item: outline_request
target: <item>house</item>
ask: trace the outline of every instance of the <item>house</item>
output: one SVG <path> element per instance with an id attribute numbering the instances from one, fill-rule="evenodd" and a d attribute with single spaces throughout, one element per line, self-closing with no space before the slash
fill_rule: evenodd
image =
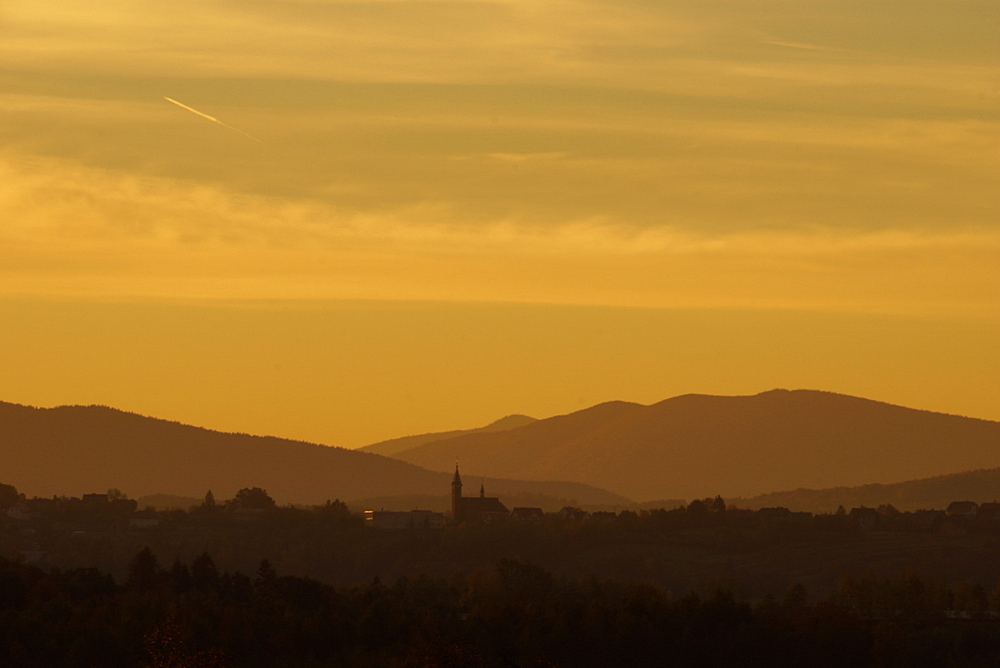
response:
<path id="1" fill-rule="evenodd" d="M 442 528 L 445 523 L 445 515 L 441 513 L 425 510 L 413 510 L 406 512 L 401 511 L 367 510 L 364 513 L 364 522 L 366 527 L 387 530 L 422 529 L 420 528 L 437 529 Z"/>
<path id="2" fill-rule="evenodd" d="M 108 495 L 103 493 L 91 493 L 89 494 L 83 494 L 81 501 L 82 501 L 83 505 L 91 509 L 102 508 L 108 506 L 110 502 Z"/>
<path id="3" fill-rule="evenodd" d="M 515 521 L 522 521 L 531 522 L 537 524 L 544 518 L 544 513 L 540 508 L 530 507 L 516 507 L 511 512 L 511 519 Z"/>
<path id="4" fill-rule="evenodd" d="M 495 497 L 486 497 L 484 485 L 481 485 L 479 497 L 462 497 L 462 483 L 457 464 L 452 483 L 452 518 L 455 523 L 468 523 L 491 524 L 509 519 L 510 511 Z"/>
<path id="5" fill-rule="evenodd" d="M 562 519 L 570 521 L 581 521 L 590 519 L 590 514 L 580 508 L 568 507 L 564 507 L 558 512 L 558 516 Z"/>
<path id="6" fill-rule="evenodd" d="M 161 519 L 157 512 L 152 510 L 139 511 L 134 513 L 129 520 L 129 526 L 136 528 L 149 528 L 159 526 Z"/>
<path id="7" fill-rule="evenodd" d="M 989 522 L 995 522 L 1000 520 L 1000 503 L 994 502 L 987 502 L 979 505 L 977 518 Z"/>
<path id="8" fill-rule="evenodd" d="M 948 517 L 957 517 L 969 519 L 975 518 L 979 511 L 979 506 L 975 502 L 969 501 L 955 501 L 948 506 L 945 512 Z"/>
<path id="9" fill-rule="evenodd" d="M 945 512 L 945 518 L 941 525 L 941 533 L 945 535 L 955 536 L 968 534 L 968 529 L 979 513 L 979 506 L 975 502 L 969 501 L 956 501 L 949 504 Z"/>
<path id="10" fill-rule="evenodd" d="M 7 516 L 15 520 L 22 521 L 39 518 L 43 514 L 40 510 L 32 508 L 27 502 L 23 501 L 7 509 Z"/>

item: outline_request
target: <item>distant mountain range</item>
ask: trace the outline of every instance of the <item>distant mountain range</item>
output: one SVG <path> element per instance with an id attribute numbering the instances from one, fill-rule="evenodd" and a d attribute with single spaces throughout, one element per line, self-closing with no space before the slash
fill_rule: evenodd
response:
<path id="1" fill-rule="evenodd" d="M 1000 468 L 986 470 L 978 470 L 892 484 L 872 484 L 855 487 L 839 487 L 824 489 L 801 489 L 765 494 L 747 499 L 730 499 L 731 503 L 742 508 L 754 509 L 781 506 L 795 511 L 822 512 L 834 512 L 841 505 L 848 509 L 864 506 L 874 508 L 887 503 L 901 511 L 912 511 L 922 509 L 945 509 L 953 501 L 973 501 L 978 503 L 1000 501 Z"/>
<path id="2" fill-rule="evenodd" d="M 474 433 L 489 433 L 505 431 L 535 422 L 536 419 L 523 415 L 515 414 L 500 419 L 480 428 L 465 430 L 457 430 L 408 436 L 384 441 L 359 448 L 359 450 L 387 456 L 392 456 L 402 451 L 414 448 L 431 442 L 438 441 Z"/>
<path id="3" fill-rule="evenodd" d="M 387 499 L 418 495 L 448 499 L 452 472 L 433 472 L 402 461 L 371 453 L 277 438 L 224 433 L 97 406 L 67 406 L 45 409 L 0 402 L 0 482 L 11 484 L 30 496 L 78 495 L 117 488 L 134 497 L 162 494 L 202 498 L 209 489 L 221 502 L 243 487 L 263 487 L 280 503 L 321 503 L 328 499 Z M 490 495 L 547 499 L 550 506 L 572 502 L 583 505 L 625 506 L 630 500 L 585 484 L 570 482 L 502 480 L 478 476 L 467 478 L 469 494 L 482 482 Z"/>
<path id="4" fill-rule="evenodd" d="M 540 420 L 513 415 L 482 428 L 404 437 L 353 450 L 270 437 L 223 433 L 97 406 L 42 409 L 0 402 L 0 480 L 30 495 L 78 495 L 116 487 L 135 497 L 162 494 L 201 498 L 209 488 L 221 501 L 243 487 L 264 487 L 280 503 L 318 503 L 335 498 L 367 506 L 404 509 L 413 504 L 445 509 L 455 460 L 459 460 L 469 494 L 480 484 L 509 504 L 542 506 L 548 510 L 571 504 L 605 508 L 647 506 L 655 499 L 686 500 L 718 495 L 746 507 L 782 505 L 798 510 L 829 511 L 837 507 L 891 503 L 901 510 L 945 506 L 953 500 L 993 501 L 1000 493 L 1000 423 L 912 409 L 828 392 L 775 390 L 752 396 L 683 395 L 651 405 L 612 401 L 566 415 Z M 393 459 L 371 451 L 394 452 Z M 160 506 L 178 502 L 160 499 Z"/>
<path id="5" fill-rule="evenodd" d="M 395 453 L 396 458 L 431 470 L 448 471 L 458 459 L 463 470 L 489 476 L 532 480 L 557 479 L 581 481 L 640 501 L 654 499 L 699 498 L 720 494 L 726 497 L 749 497 L 782 489 L 848 487 L 880 482 L 884 484 L 1000 466 L 1000 423 L 913 409 L 829 392 L 775 390 L 752 396 L 681 395 L 649 406 L 614 401 L 566 415 L 539 420 L 506 431 L 472 433 L 430 442 Z"/>

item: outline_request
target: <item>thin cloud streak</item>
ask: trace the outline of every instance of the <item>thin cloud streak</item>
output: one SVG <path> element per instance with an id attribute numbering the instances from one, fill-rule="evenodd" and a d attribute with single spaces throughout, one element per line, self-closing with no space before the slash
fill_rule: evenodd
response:
<path id="1" fill-rule="evenodd" d="M 164 96 L 165 100 L 206 119 L 227 128 L 235 131 L 261 144 L 261 140 L 239 129 L 220 121 L 214 117 L 211 116 L 186 105 L 171 98 Z"/>
<path id="2" fill-rule="evenodd" d="M 859 52 L 841 48 L 831 47 L 807 43 L 778 40 L 761 40 L 761 43 L 770 46 L 774 46 L 799 50 L 835 53 L 859 53 Z"/>

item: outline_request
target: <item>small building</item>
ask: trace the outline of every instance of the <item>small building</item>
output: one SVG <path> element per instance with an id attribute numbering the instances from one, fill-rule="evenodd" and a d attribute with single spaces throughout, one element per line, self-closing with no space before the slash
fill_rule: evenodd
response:
<path id="1" fill-rule="evenodd" d="M 972 519 L 976 517 L 979 511 L 979 506 L 975 502 L 969 501 L 955 501 L 948 506 L 945 512 L 948 517 L 959 517 L 968 519 Z"/>
<path id="2" fill-rule="evenodd" d="M 949 504 L 945 512 L 945 517 L 941 525 L 941 533 L 944 535 L 954 536 L 965 535 L 968 531 L 969 527 L 977 517 L 979 513 L 979 506 L 975 502 L 969 501 L 956 501 Z"/>
<path id="3" fill-rule="evenodd" d="M 108 495 L 104 493 L 93 493 L 89 494 L 83 494 L 82 499 L 82 504 L 90 508 L 100 508 L 108 506 L 110 502 Z"/>
<path id="4" fill-rule="evenodd" d="M 129 526 L 135 528 L 149 528 L 159 526 L 161 519 L 157 512 L 153 510 L 136 511 L 129 519 Z"/>
<path id="5" fill-rule="evenodd" d="M 581 521 L 590 519 L 590 514 L 582 509 L 573 507 L 564 507 L 558 512 L 558 516 L 562 519 L 570 521 Z"/>
<path id="6" fill-rule="evenodd" d="M 441 513 L 425 510 L 397 511 L 385 511 L 365 510 L 364 515 L 364 522 L 366 527 L 388 530 L 423 529 L 441 529 L 445 523 L 445 515 Z"/>
<path id="7" fill-rule="evenodd" d="M 34 509 L 25 501 L 22 501 L 6 510 L 6 515 L 12 519 L 20 521 L 24 521 L 41 517 L 42 514 L 40 510 Z"/>
<path id="8" fill-rule="evenodd" d="M 990 522 L 995 522 L 1000 520 L 1000 503 L 994 502 L 987 502 L 979 505 L 977 518 Z"/>
<path id="9" fill-rule="evenodd" d="M 515 521 L 526 522 L 531 522 L 536 524 L 542 521 L 544 514 L 541 508 L 529 507 L 516 507 L 511 512 L 511 519 Z"/>

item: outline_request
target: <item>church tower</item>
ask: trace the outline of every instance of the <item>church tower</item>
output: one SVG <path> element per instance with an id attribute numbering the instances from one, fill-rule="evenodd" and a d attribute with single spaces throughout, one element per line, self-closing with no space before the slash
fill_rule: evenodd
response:
<path id="1" fill-rule="evenodd" d="M 456 464 L 456 468 L 452 484 L 452 515 L 453 521 L 458 522 L 460 519 L 460 510 L 462 495 L 462 482 L 460 477 L 457 462 Z"/>

